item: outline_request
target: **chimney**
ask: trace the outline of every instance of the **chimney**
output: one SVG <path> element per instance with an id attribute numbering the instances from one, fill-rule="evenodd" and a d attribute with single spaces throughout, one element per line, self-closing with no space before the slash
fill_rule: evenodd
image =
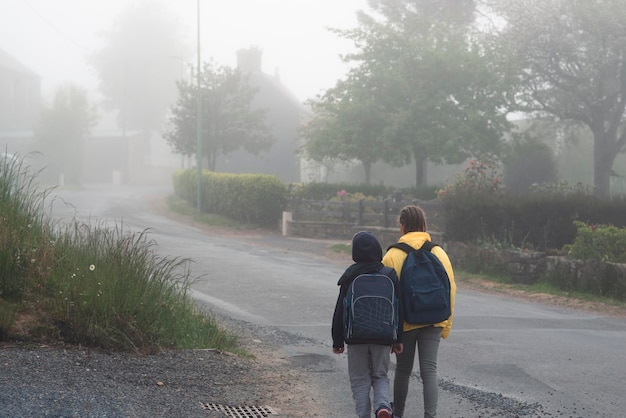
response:
<path id="1" fill-rule="evenodd" d="M 261 73 L 261 66 L 262 50 L 258 47 L 254 46 L 247 49 L 241 49 L 237 51 L 237 69 L 243 73 Z"/>

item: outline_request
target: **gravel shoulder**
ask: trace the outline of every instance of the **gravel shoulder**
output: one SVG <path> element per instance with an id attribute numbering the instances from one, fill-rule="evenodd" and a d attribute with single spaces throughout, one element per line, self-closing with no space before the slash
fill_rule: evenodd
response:
<path id="1" fill-rule="evenodd" d="M 168 350 L 149 355 L 130 353 L 107 352 L 74 346 L 50 346 L 4 343 L 0 345 L 0 417 L 196 417 L 216 417 L 239 416 L 225 414 L 228 408 L 256 407 L 274 412 L 271 416 L 284 417 L 307 417 L 320 416 L 315 411 L 315 395 L 310 387 L 307 376 L 292 366 L 278 348 L 266 342 L 276 340 L 240 322 L 236 323 L 226 318 L 215 318 L 225 327 L 242 336 L 240 345 L 253 356 L 243 356 L 212 350 Z"/>

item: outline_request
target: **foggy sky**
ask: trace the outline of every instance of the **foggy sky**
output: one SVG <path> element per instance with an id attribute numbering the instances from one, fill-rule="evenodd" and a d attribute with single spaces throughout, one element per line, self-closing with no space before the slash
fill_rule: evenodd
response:
<path id="1" fill-rule="evenodd" d="M 212 58 L 219 64 L 235 67 L 237 49 L 259 46 L 263 52 L 263 71 L 272 75 L 278 72 L 281 80 L 299 99 L 303 101 L 330 87 L 345 74 L 346 66 L 341 61 L 338 55 L 348 52 L 352 45 L 326 30 L 326 26 L 348 28 L 356 26 L 356 10 L 366 9 L 366 0 L 200 0 L 201 55 L 204 62 Z M 129 0 L 0 0 L 0 47 L 42 77 L 42 94 L 48 99 L 61 84 L 70 81 L 92 91 L 97 87 L 97 80 L 92 69 L 85 63 L 85 57 L 101 46 L 102 39 L 97 32 L 110 29 L 112 21 L 130 4 Z M 197 0 L 162 0 L 180 15 L 187 28 L 187 40 L 194 50 L 194 57 L 190 63 L 195 65 L 197 30 Z"/>

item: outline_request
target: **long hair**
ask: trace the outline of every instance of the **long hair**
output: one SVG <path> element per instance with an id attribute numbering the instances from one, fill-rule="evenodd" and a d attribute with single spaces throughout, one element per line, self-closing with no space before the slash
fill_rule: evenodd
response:
<path id="1" fill-rule="evenodd" d="M 399 217 L 399 223 L 404 226 L 404 233 L 413 232 L 426 232 L 426 219 L 425 212 L 420 207 L 413 205 L 408 205 L 401 209 Z"/>

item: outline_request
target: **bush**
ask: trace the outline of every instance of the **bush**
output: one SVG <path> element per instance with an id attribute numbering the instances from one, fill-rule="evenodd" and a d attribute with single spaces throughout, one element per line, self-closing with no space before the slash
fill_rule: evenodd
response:
<path id="1" fill-rule="evenodd" d="M 533 187 L 530 194 L 523 196 L 512 194 L 502 187 L 496 170 L 493 166 L 472 160 L 463 174 L 458 175 L 456 180 L 439 192 L 439 199 L 443 202 L 445 240 L 472 243 L 482 240 L 501 241 L 518 248 L 527 248 L 541 251 L 561 249 L 564 245 L 573 243 L 577 233 L 574 221 L 590 223 L 609 223 L 618 227 L 626 227 L 626 198 L 607 200 L 594 197 L 587 188 L 580 185 L 570 186 L 565 183 L 547 184 Z"/>
<path id="2" fill-rule="evenodd" d="M 349 194 L 354 194 L 359 193 L 366 196 L 381 199 L 385 199 L 393 193 L 394 188 L 388 187 L 381 185 L 355 184 L 339 183 L 310 183 L 306 184 L 294 184 L 290 186 L 292 198 L 298 198 L 310 200 L 329 200 L 337 196 L 338 192 L 344 191 Z"/>
<path id="3" fill-rule="evenodd" d="M 201 185 L 202 195 L 201 207 L 203 212 L 221 215 L 236 220 L 261 226 L 276 226 L 287 204 L 287 187 L 276 177 L 271 175 L 215 173 L 205 170 L 202 175 Z M 176 195 L 192 204 L 197 206 L 197 173 L 193 170 L 180 170 L 174 173 L 173 182 Z"/>
<path id="4" fill-rule="evenodd" d="M 577 228 L 577 234 L 573 243 L 564 246 L 569 258 L 584 260 L 594 260 L 621 263 L 626 263 L 626 229 L 608 225 L 601 225 L 595 224 L 591 225 L 578 221 L 573 222 Z"/>

